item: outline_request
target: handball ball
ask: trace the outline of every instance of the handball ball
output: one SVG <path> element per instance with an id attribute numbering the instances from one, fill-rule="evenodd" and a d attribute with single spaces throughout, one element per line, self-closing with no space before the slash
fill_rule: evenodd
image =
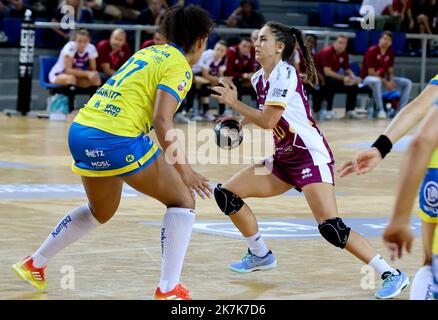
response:
<path id="1" fill-rule="evenodd" d="M 227 149 L 231 149 L 239 146 L 243 139 L 243 133 L 240 129 L 240 125 L 239 122 L 233 119 L 229 119 L 217 124 L 214 129 L 216 136 L 216 143 L 220 148 Z"/>

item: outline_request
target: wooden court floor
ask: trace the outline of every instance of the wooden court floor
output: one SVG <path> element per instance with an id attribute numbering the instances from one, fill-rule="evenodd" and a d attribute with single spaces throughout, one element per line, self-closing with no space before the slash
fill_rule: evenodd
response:
<path id="1" fill-rule="evenodd" d="M 65 213 L 86 201 L 84 196 L 68 187 L 80 185 L 80 178 L 70 171 L 71 158 L 68 151 L 67 138 L 69 123 L 27 118 L 10 118 L 0 114 L 0 264 L 0 299 L 150 299 L 159 279 L 160 269 L 160 230 L 158 226 L 164 210 L 163 206 L 147 196 L 127 196 L 123 198 L 118 212 L 110 222 L 98 228 L 81 240 L 60 252 L 50 263 L 47 272 L 49 287 L 47 292 L 38 292 L 28 284 L 19 280 L 10 267 L 17 260 L 34 252 Z M 247 249 L 244 240 L 218 234 L 193 232 L 182 275 L 182 283 L 190 289 L 194 299 L 374 299 L 373 280 L 376 286 L 380 283 L 377 275 L 366 278 L 362 263 L 346 252 L 333 247 L 320 238 L 294 238 L 264 239 L 277 256 L 278 266 L 275 270 L 241 275 L 227 270 L 227 264 L 240 259 Z M 345 218 L 387 218 L 391 212 L 402 153 L 393 152 L 377 170 L 367 176 L 336 179 L 339 213 Z M 353 156 L 359 149 L 345 147 L 349 144 L 371 141 L 387 126 L 387 121 L 358 120 L 354 121 L 338 120 L 319 124 L 334 152 L 337 166 Z M 311 213 L 302 196 L 283 195 L 268 199 L 251 199 L 247 201 L 260 220 L 311 219 Z M 193 167 L 214 182 L 223 182 L 246 164 L 198 164 Z M 197 201 L 197 223 L 212 221 L 228 222 L 227 218 L 218 210 L 214 199 Z M 393 264 L 407 273 L 412 278 L 422 261 L 421 241 L 416 237 L 413 252 Z M 379 235 L 368 238 L 383 257 L 389 257 Z M 198 124 L 196 131 L 212 132 L 213 124 Z M 240 155 L 240 161 L 251 159 L 251 154 Z M 397 299 L 409 299 L 407 289 Z M 255 144 L 260 144 L 260 138 L 254 137 Z M 188 129 L 179 126 L 186 134 Z M 58 192 L 59 187 L 66 192 Z"/>

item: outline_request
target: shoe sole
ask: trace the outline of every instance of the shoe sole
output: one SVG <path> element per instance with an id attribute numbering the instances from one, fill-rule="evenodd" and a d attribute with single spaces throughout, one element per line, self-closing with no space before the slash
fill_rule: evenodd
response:
<path id="1" fill-rule="evenodd" d="M 274 261 L 274 262 L 268 265 L 264 266 L 260 266 L 250 269 L 238 269 L 231 266 L 229 266 L 229 269 L 232 271 L 239 273 L 248 273 L 256 271 L 266 271 L 274 268 L 277 267 L 277 261 Z"/>
<path id="2" fill-rule="evenodd" d="M 407 278 L 401 287 L 391 295 L 386 297 L 382 297 L 375 295 L 376 298 L 381 299 L 391 299 L 399 295 L 403 289 L 404 290 L 410 283 L 410 282 L 409 278 Z"/>
<path id="3" fill-rule="evenodd" d="M 39 290 L 44 290 L 48 287 L 47 286 L 43 287 L 37 285 L 26 277 L 26 275 L 22 272 L 20 268 L 14 264 L 12 267 L 13 270 L 21 280 L 25 281 L 29 283 L 35 288 Z"/>

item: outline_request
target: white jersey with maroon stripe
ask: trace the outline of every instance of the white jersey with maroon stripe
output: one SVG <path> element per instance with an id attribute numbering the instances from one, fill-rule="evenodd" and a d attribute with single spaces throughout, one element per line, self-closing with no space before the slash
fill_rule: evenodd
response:
<path id="1" fill-rule="evenodd" d="M 258 70 L 253 76 L 251 80 L 253 86 L 257 93 L 259 108 L 263 108 L 264 105 L 269 106 L 276 106 L 284 109 L 283 115 L 274 130 L 275 153 L 274 158 L 278 161 L 284 162 L 294 166 L 301 166 L 307 164 L 312 164 L 316 166 L 333 162 L 333 156 L 329 146 L 323 135 L 316 125 L 311 113 L 307 97 L 298 73 L 293 66 L 284 61 L 280 61 L 274 68 L 269 77 L 269 79 L 265 80 L 263 69 Z"/>

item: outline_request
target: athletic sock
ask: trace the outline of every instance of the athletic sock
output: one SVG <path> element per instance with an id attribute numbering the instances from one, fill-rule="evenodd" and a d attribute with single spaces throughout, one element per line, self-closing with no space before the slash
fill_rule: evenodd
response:
<path id="1" fill-rule="evenodd" d="M 431 297 L 431 288 L 433 280 L 432 277 L 432 266 L 423 266 L 416 273 L 411 285 L 410 300 L 429 300 Z"/>
<path id="2" fill-rule="evenodd" d="M 166 293 L 172 290 L 179 283 L 184 259 L 190 240 L 193 224 L 195 220 L 195 212 L 193 209 L 185 208 L 168 208 L 163 218 L 161 232 L 161 240 L 162 262 L 161 274 L 159 286 L 162 293 Z"/>
<path id="3" fill-rule="evenodd" d="M 269 250 L 264 241 L 262 238 L 261 234 L 262 233 L 258 232 L 254 235 L 249 237 L 245 237 L 246 240 L 251 253 L 259 257 L 263 257 L 267 255 L 269 251 Z"/>
<path id="4" fill-rule="evenodd" d="M 391 274 L 394 274 L 398 272 L 388 264 L 383 258 L 380 254 L 376 255 L 368 264 L 370 266 L 377 272 L 381 275 L 382 275 L 386 272 L 391 272 Z"/>
<path id="5" fill-rule="evenodd" d="M 76 208 L 62 218 L 57 226 L 47 238 L 37 251 L 32 256 L 34 267 L 39 268 L 46 266 L 49 260 L 50 259 L 61 250 L 82 237 L 100 224 L 95 218 L 87 205 L 83 205 Z"/>

